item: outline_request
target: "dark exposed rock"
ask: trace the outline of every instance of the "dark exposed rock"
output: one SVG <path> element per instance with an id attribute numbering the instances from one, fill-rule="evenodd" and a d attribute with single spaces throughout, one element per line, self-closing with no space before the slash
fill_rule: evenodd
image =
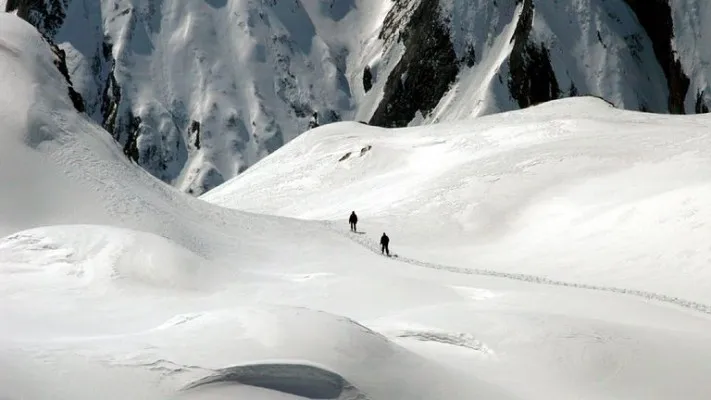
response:
<path id="1" fill-rule="evenodd" d="M 615 104 L 608 100 L 600 96 L 596 95 L 588 95 L 590 96 L 598 99 L 603 101 L 609 105 L 610 107 L 614 108 L 616 107 Z"/>
<path id="2" fill-rule="evenodd" d="M 470 42 L 467 46 L 465 53 L 460 61 L 462 63 L 471 68 L 475 65 L 476 61 L 476 53 L 474 47 Z"/>
<path id="3" fill-rule="evenodd" d="M 105 60 L 107 61 L 111 59 L 113 46 L 106 36 L 103 41 L 102 44 L 102 54 Z"/>
<path id="4" fill-rule="evenodd" d="M 346 160 L 351 156 L 352 152 L 349 152 L 345 154 L 337 161 L 341 162 Z"/>
<path id="5" fill-rule="evenodd" d="M 603 47 L 603 48 L 607 49 L 607 46 L 604 41 L 599 30 L 597 32 L 597 38 L 600 43 Z"/>
<path id="6" fill-rule="evenodd" d="M 671 8 L 668 0 L 624 0 L 633 11 L 652 42 L 655 55 L 666 76 L 669 93 L 668 105 L 670 114 L 681 114 L 685 113 L 684 101 L 690 85 L 690 80 L 685 74 L 679 60 L 678 60 L 672 47 L 672 39 L 674 35 L 674 29 Z"/>
<path id="7" fill-rule="evenodd" d="M 296 116 L 300 118 L 304 118 L 311 114 L 313 114 L 313 110 L 311 106 L 307 103 L 299 101 L 294 101 L 290 102 L 291 109 L 293 109 Z"/>
<path id="8" fill-rule="evenodd" d="M 121 99 L 121 89 L 116 80 L 114 72 L 115 68 L 115 61 L 113 60 L 111 69 L 108 75 L 102 96 L 101 110 L 102 116 L 102 126 L 117 139 L 116 124 L 118 116 L 118 109 Z"/>
<path id="9" fill-rule="evenodd" d="M 364 68 L 363 77 L 363 81 L 364 91 L 367 93 L 372 88 L 373 84 L 373 78 L 370 66 L 365 65 L 367 66 Z"/>
<path id="10" fill-rule="evenodd" d="M 194 136 L 195 140 L 194 144 L 197 150 L 201 148 L 200 139 L 200 130 L 201 124 L 197 121 L 193 120 L 191 123 L 189 132 L 190 136 Z"/>
<path id="11" fill-rule="evenodd" d="M 387 79 L 382 99 L 370 120 L 370 124 L 385 127 L 406 127 L 419 110 L 425 116 L 436 106 L 455 80 L 459 70 L 456 54 L 453 47 L 448 29 L 441 21 L 438 0 L 396 0 L 393 8 L 387 17 L 380 36 L 388 40 L 396 29 L 392 25 L 400 22 L 396 15 L 404 9 L 412 8 L 416 4 L 409 20 L 401 32 L 398 40 L 403 42 L 405 49 L 404 54 Z"/>
<path id="12" fill-rule="evenodd" d="M 130 159 L 137 163 L 140 161 L 139 156 L 140 156 L 137 143 L 138 137 L 140 134 L 140 130 L 141 118 L 138 116 L 134 116 L 129 113 L 129 123 L 126 130 L 128 135 L 126 142 L 123 149 L 124 154 Z"/>
<path id="13" fill-rule="evenodd" d="M 696 102 L 695 106 L 695 110 L 696 114 L 709 113 L 709 108 L 705 102 L 704 99 L 704 91 L 697 91 Z"/>
<path id="14" fill-rule="evenodd" d="M 337 122 L 341 121 L 342 119 L 338 112 L 334 110 L 328 109 L 324 112 L 325 116 L 320 117 L 319 122 L 321 125 L 325 125 L 330 123 Z"/>
<path id="15" fill-rule="evenodd" d="M 558 99 L 561 94 L 550 60 L 549 52 L 545 45 L 532 42 L 529 36 L 532 29 L 534 10 L 533 0 L 521 0 L 516 3 L 523 1 L 523 9 L 512 39 L 514 45 L 509 59 L 510 71 L 508 86 L 512 98 L 516 100 L 520 108 L 524 108 L 547 101 Z"/>
<path id="16" fill-rule="evenodd" d="M 68 86 L 68 94 L 76 110 L 81 113 L 85 112 L 85 104 L 81 95 L 74 89 L 69 73 L 66 63 L 66 53 L 56 45 L 50 42 L 50 46 L 55 56 L 53 63 L 64 77 Z"/>
<path id="17" fill-rule="evenodd" d="M 308 126 L 309 129 L 313 129 L 321 125 L 319 123 L 318 120 L 318 112 L 314 111 L 310 120 Z"/>
<path id="18" fill-rule="evenodd" d="M 66 80 L 68 87 L 68 94 L 72 102 L 75 109 L 79 112 L 85 112 L 86 109 L 84 100 L 80 94 L 74 89 L 66 62 L 66 53 L 54 43 L 54 37 L 66 18 L 66 9 L 70 0 L 8 0 L 5 9 L 8 12 L 16 12 L 19 17 L 27 21 L 31 24 L 39 31 L 49 44 L 55 56 L 54 64 Z"/>
<path id="19" fill-rule="evenodd" d="M 66 10 L 68 6 L 69 0 L 8 0 L 6 7 L 6 12 L 12 12 L 17 11 L 17 15 L 31 24 L 36 27 L 39 32 L 48 39 L 53 39 L 57 32 L 64 22 L 66 15 Z"/>

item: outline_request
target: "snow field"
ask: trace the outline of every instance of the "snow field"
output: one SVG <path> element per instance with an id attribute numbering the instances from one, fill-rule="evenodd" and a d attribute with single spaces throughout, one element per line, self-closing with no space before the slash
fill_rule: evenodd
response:
<path id="1" fill-rule="evenodd" d="M 240 177 L 203 196 L 205 200 L 243 210 L 310 219 L 335 220 L 356 209 L 370 240 L 376 240 L 384 230 L 390 235 L 394 251 L 415 260 L 458 267 L 538 276 L 546 279 L 653 292 L 711 305 L 711 276 L 705 268 L 711 249 L 706 243 L 709 233 L 707 200 L 711 181 L 706 165 L 711 147 L 707 117 L 669 117 L 615 110 L 600 100 L 583 98 L 554 102 L 526 110 L 481 118 L 472 123 L 443 124 L 435 127 L 386 130 L 349 123 L 336 124 L 308 132 Z M 359 148 L 370 147 L 361 157 Z M 339 161 L 348 151 L 354 155 Z"/>
<path id="2" fill-rule="evenodd" d="M 709 322 L 707 315 L 668 303 L 612 293 L 546 285 L 426 268 L 444 264 L 475 231 L 453 223 L 449 216 L 461 206 L 452 195 L 472 196 L 496 178 L 512 180 L 491 199 L 492 221 L 514 213 L 540 182 L 520 186 L 518 162 L 544 153 L 543 167 L 567 152 L 591 154 L 574 158 L 569 174 L 597 171 L 595 158 L 620 137 L 609 134 L 606 144 L 586 132 L 546 129 L 552 116 L 568 113 L 569 118 L 599 118 L 624 132 L 638 130 L 660 164 L 678 152 L 704 151 L 703 119 L 690 119 L 687 141 L 664 142 L 642 134 L 664 126 L 639 114 L 619 114 L 616 122 L 599 103 L 560 103 L 502 117 L 510 126 L 493 119 L 480 119 L 477 124 L 441 125 L 433 132 L 410 130 L 381 131 L 358 124 L 343 124 L 314 130 L 205 199 L 253 211 L 260 206 L 269 213 L 339 220 L 340 226 L 222 208 L 182 194 L 155 179 L 125 159 L 106 132 L 72 110 L 62 78 L 52 65 L 50 52 L 31 27 L 13 16 L 0 15 L 0 75 L 7 90 L 0 97 L 0 121 L 4 122 L 0 150 L 0 322 L 0 397 L 32 399 L 173 399 L 226 399 L 241 395 L 262 400 L 304 398 L 373 399 L 457 399 L 463 395 L 488 399 L 614 398 L 703 399 L 708 396 Z M 366 249 L 386 226 L 398 258 L 384 258 Z M 359 211 L 361 234 L 347 234 L 344 218 L 352 208 Z M 630 137 L 628 147 L 612 146 L 625 163 L 641 141 Z M 559 169 L 532 166 L 529 170 L 555 183 Z M 523 231 L 518 218 L 496 233 L 505 238 Z M 471 179 L 478 162 L 491 169 L 484 178 Z M 687 158 L 685 173 L 701 165 L 699 159 Z M 659 182 L 665 190 L 677 174 Z M 669 286 L 692 284 L 680 277 Z M 644 191 L 636 190 L 629 197 L 639 199 Z M 464 271 L 472 264 L 452 263 Z M 419 220 L 398 225 L 407 216 Z M 508 270 L 504 263 L 487 267 Z M 500 247 L 502 257 L 512 250 Z M 348 150 L 353 155 L 338 162 Z M 593 270 L 583 270 L 591 281 Z"/>

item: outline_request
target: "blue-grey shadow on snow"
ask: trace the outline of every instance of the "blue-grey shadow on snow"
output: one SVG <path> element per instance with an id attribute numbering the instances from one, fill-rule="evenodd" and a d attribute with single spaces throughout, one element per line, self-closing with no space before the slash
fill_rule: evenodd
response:
<path id="1" fill-rule="evenodd" d="M 304 54 L 310 54 L 313 40 L 316 35 L 316 29 L 310 17 L 304 8 L 300 1 L 288 1 L 280 0 L 270 7 L 287 32 L 287 37 L 295 43 Z"/>
<path id="2" fill-rule="evenodd" d="M 227 0 L 205 0 L 207 4 L 214 8 L 220 8 L 224 7 L 227 3 Z"/>
<path id="3" fill-rule="evenodd" d="M 330 16 L 333 20 L 338 21 L 342 19 L 352 10 L 357 8 L 354 0 L 331 0 L 330 2 L 322 1 L 320 4 L 320 10 L 322 14 Z"/>
<path id="4" fill-rule="evenodd" d="M 318 367 L 301 364 L 294 364 L 267 363 L 263 364 L 254 364 L 230 367 L 218 370 L 214 374 L 201 379 L 187 386 L 183 390 L 197 390 L 205 385 L 233 383 L 263 388 L 310 399 L 338 399 L 345 390 L 352 391 L 356 389 L 342 377 L 335 373 Z"/>

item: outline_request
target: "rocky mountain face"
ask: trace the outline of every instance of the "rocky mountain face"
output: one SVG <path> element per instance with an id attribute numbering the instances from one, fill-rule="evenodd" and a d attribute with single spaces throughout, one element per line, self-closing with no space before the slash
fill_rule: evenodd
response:
<path id="1" fill-rule="evenodd" d="M 5 8 L 31 23 L 54 45 L 58 67 L 68 80 L 68 92 L 77 108 L 103 126 L 116 140 L 128 157 L 158 178 L 196 196 L 231 178 L 307 129 L 337 120 L 357 120 L 380 126 L 397 127 L 468 118 L 525 107 L 561 97 L 585 95 L 599 96 L 621 108 L 663 113 L 707 113 L 710 102 L 711 52 L 704 43 L 711 34 L 705 27 L 711 16 L 711 4 L 704 0 L 106 0 L 5 0 Z"/>

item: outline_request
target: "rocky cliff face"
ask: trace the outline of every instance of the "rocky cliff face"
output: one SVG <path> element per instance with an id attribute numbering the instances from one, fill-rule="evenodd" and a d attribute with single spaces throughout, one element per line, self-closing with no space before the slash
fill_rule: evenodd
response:
<path id="1" fill-rule="evenodd" d="M 549 50 L 544 42 L 539 43 L 532 39 L 533 22 L 535 10 L 533 0 L 522 0 L 520 14 L 512 40 L 513 46 L 509 60 L 509 73 L 508 88 L 511 95 L 517 102 L 520 108 L 524 108 L 547 101 L 558 99 L 562 95 L 551 63 Z"/>
<path id="2" fill-rule="evenodd" d="M 332 49 L 317 36 L 312 21 L 300 3 L 269 0 L 239 1 L 216 0 L 200 2 L 193 1 L 125 0 L 88 2 L 76 0 L 11 0 L 6 7 L 30 22 L 63 52 L 74 89 L 83 97 L 86 113 L 112 134 L 127 156 L 155 176 L 189 193 L 199 195 L 242 171 L 313 125 L 316 114 L 320 124 L 336 121 L 352 109 L 341 49 Z"/>
<path id="3" fill-rule="evenodd" d="M 171 0 L 8 0 L 5 7 L 33 24 L 56 47 L 57 65 L 68 79 L 68 92 L 75 104 L 112 134 L 127 156 L 155 176 L 197 196 L 237 174 L 309 128 L 344 119 L 356 119 L 376 125 L 394 127 L 466 118 L 524 107 L 566 96 L 591 95 L 602 97 L 618 107 L 662 113 L 708 112 L 711 92 L 711 51 L 705 51 L 705 21 L 711 18 L 711 6 L 701 0 L 591 0 L 587 1 L 561 0 L 289 0 Z"/>
<path id="4" fill-rule="evenodd" d="M 7 0 L 6 11 L 11 12 L 16 11 L 17 15 L 29 22 L 34 26 L 46 37 L 53 38 L 62 26 L 66 17 L 66 10 L 69 0 Z"/>
<path id="5" fill-rule="evenodd" d="M 440 14 L 439 0 L 397 0 L 385 19 L 379 38 L 386 41 L 395 40 L 404 47 L 404 54 L 389 74 L 380 103 L 370 119 L 370 124 L 388 127 L 396 127 L 407 126 L 415 117 L 417 112 L 427 114 L 434 109 L 456 78 L 459 71 L 459 65 L 446 23 Z"/>

